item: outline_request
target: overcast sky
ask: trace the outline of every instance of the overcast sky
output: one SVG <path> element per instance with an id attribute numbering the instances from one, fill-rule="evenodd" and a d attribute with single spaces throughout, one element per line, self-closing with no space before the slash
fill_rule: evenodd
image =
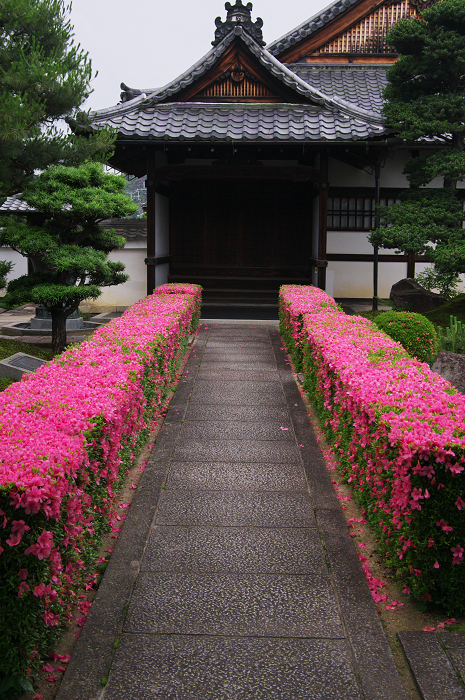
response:
<path id="1" fill-rule="evenodd" d="M 226 19 L 225 0 L 73 0 L 71 22 L 74 27 L 75 39 L 89 54 L 94 70 L 99 73 L 92 83 L 94 91 L 85 106 L 92 110 L 105 108 L 117 104 L 120 100 L 120 83 L 140 89 L 161 87 L 185 71 L 210 50 L 215 30 L 215 17 Z M 255 0 L 252 13 L 253 21 L 259 16 L 264 20 L 264 41 L 270 43 L 302 23 L 329 4 L 329 0 Z"/>

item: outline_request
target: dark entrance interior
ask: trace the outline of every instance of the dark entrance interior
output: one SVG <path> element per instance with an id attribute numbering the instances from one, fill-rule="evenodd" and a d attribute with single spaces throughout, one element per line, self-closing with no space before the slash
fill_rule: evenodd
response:
<path id="1" fill-rule="evenodd" d="M 187 281 L 201 284 L 204 289 L 204 303 L 209 305 L 228 306 L 262 306 L 277 307 L 279 285 L 289 283 L 309 284 L 311 271 L 310 265 L 312 226 L 312 187 L 309 183 L 293 182 L 285 180 L 209 179 L 185 181 L 171 184 L 170 209 L 170 249 L 171 257 L 170 282 Z"/>

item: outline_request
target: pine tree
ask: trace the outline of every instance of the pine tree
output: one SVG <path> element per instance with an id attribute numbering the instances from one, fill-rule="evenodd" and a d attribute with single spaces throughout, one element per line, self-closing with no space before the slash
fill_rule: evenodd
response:
<path id="1" fill-rule="evenodd" d="M 453 280 L 465 270 L 465 240 L 463 200 L 457 187 L 458 182 L 465 179 L 465 3 L 461 0 L 443 0 L 423 11 L 420 18 L 400 22 L 393 27 L 387 40 L 401 56 L 388 72 L 388 83 L 384 95 L 387 101 L 383 110 L 388 123 L 403 140 L 420 151 L 407 161 L 404 171 L 410 183 L 410 189 L 401 196 L 399 205 L 381 208 L 382 227 L 371 233 L 370 240 L 373 245 L 425 256 L 434 264 L 437 271 Z M 442 187 L 425 187 L 439 177 Z"/>
<path id="2" fill-rule="evenodd" d="M 80 47 L 73 44 L 73 29 L 67 17 L 69 10 L 61 0 L 0 0 L 0 204 L 9 195 L 22 191 L 38 170 L 43 170 L 51 164 L 76 165 L 99 151 L 107 152 L 113 143 L 113 136 L 105 131 L 88 139 L 66 134 L 56 128 L 55 123 L 59 119 L 73 116 L 74 112 L 90 94 L 90 81 L 93 76 L 90 60 Z M 85 115 L 80 114 L 80 121 L 85 120 Z"/>
<path id="3" fill-rule="evenodd" d="M 62 352 L 66 344 L 66 318 L 86 299 L 96 299 L 101 293 L 101 287 L 121 284 L 128 279 L 122 263 L 109 261 L 108 255 L 110 251 L 124 247 L 125 240 L 98 225 L 103 219 L 128 217 L 138 208 L 124 192 L 125 178 L 105 172 L 102 164 L 88 163 L 77 167 L 53 166 L 38 176 L 21 196 L 22 200 L 42 215 L 41 225 L 29 225 L 19 217 L 7 217 L 0 233 L 0 245 L 7 246 L 27 257 L 32 264 L 33 272 L 8 283 L 4 302 L 13 306 L 32 301 L 45 306 L 52 315 L 52 348 L 55 354 Z"/>

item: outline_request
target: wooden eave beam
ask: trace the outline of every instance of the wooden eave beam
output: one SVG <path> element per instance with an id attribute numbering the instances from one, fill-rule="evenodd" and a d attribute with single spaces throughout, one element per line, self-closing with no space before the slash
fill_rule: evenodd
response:
<path id="1" fill-rule="evenodd" d="M 329 22 L 325 27 L 318 31 L 313 35 L 305 39 L 277 55 L 278 60 L 284 63 L 294 63 L 316 51 L 340 33 L 348 29 L 354 24 L 361 20 L 368 14 L 383 4 L 386 0 L 362 0 L 362 1 L 334 19 Z"/>
<path id="2" fill-rule="evenodd" d="M 275 102 L 277 98 L 281 98 L 283 102 L 300 103 L 306 103 L 306 99 L 293 90 L 288 88 L 265 69 L 241 41 L 238 37 L 231 45 L 218 63 L 196 82 L 178 93 L 173 101 L 172 97 L 165 99 L 166 102 L 184 102 L 193 101 L 197 94 L 202 102 L 205 97 L 199 94 L 215 80 L 225 73 L 234 63 L 239 62 L 269 88 L 274 94 L 268 101 Z M 221 102 L 221 98 L 217 98 L 215 102 Z M 257 102 L 264 102 L 260 97 Z M 242 101 L 251 102 L 250 98 Z"/>
<path id="3" fill-rule="evenodd" d="M 156 180 L 180 181 L 196 179 L 221 179 L 225 180 L 236 179 L 269 180 L 290 180 L 296 182 L 318 182 L 320 178 L 319 172 L 313 168 L 302 166 L 285 167 L 249 166 L 169 166 L 155 169 L 151 176 Z"/>

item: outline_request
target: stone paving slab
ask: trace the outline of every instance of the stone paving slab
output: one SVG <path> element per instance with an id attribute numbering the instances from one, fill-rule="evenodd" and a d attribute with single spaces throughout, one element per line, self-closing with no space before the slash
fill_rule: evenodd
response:
<path id="1" fill-rule="evenodd" d="M 314 528 L 268 528 L 170 527 L 156 526 L 152 532 L 141 565 L 141 571 L 149 571 L 211 573 L 246 573 L 250 574 L 279 573 L 284 574 L 329 576 L 329 574 L 318 531 Z"/>
<path id="2" fill-rule="evenodd" d="M 204 441 L 200 439 L 194 440 L 184 439 L 182 432 L 174 454 L 177 461 L 213 461 L 219 457 L 226 462 L 240 462 L 251 463 L 255 462 L 282 463 L 288 462 L 299 463 L 299 454 L 294 442 L 285 442 L 284 439 L 278 440 L 257 441 L 237 439 L 233 440 L 224 440 L 212 439 Z"/>
<path id="3" fill-rule="evenodd" d="M 436 633 L 441 645 L 445 648 L 449 658 L 458 674 L 459 674 L 463 683 L 465 684 L 465 633 L 436 632 Z"/>
<path id="4" fill-rule="evenodd" d="M 118 647 L 105 694 L 105 700 L 166 700 L 170 698 L 192 700 L 362 700 L 348 652 L 342 640 L 308 640 L 221 638 L 145 635 L 124 634 Z M 139 658 L 138 671 L 134 673 L 134 658 Z"/>
<path id="5" fill-rule="evenodd" d="M 276 379 L 277 368 L 276 368 L 274 360 L 270 357 L 269 362 L 259 358 L 253 363 L 250 363 L 247 359 L 246 362 L 236 361 L 223 362 L 215 361 L 215 365 L 214 368 L 210 368 L 208 364 L 204 365 L 201 377 L 200 378 L 213 372 L 240 372 L 246 375 L 253 374 L 257 372 L 267 372 L 272 373 L 272 379 Z M 204 359 L 205 364 L 206 363 L 210 362 L 209 356 Z M 246 364 L 251 366 L 247 367 L 246 368 Z"/>
<path id="6" fill-rule="evenodd" d="M 295 446 L 295 438 L 288 418 L 283 421 L 264 421 L 252 423 L 243 421 L 207 421 L 195 422 L 189 421 L 183 428 L 180 437 L 182 441 L 190 440 L 194 441 L 201 440 L 215 440 L 220 439 L 223 441 L 236 440 L 286 442 L 292 443 Z"/>
<path id="7" fill-rule="evenodd" d="M 213 574 L 181 574 L 161 572 L 141 572 L 137 580 L 123 630 L 127 633 L 186 634 L 292 637 L 344 638 L 344 634 L 329 577 L 314 576 Z"/>
<path id="8" fill-rule="evenodd" d="M 265 422 L 276 421 L 279 425 L 283 425 L 286 420 L 289 420 L 289 414 L 285 405 L 279 407 L 266 405 L 267 406 L 215 405 L 197 405 L 191 404 L 188 412 L 186 416 L 186 422 L 191 421 L 234 421 L 253 422 L 259 425 L 262 420 Z"/>
<path id="9" fill-rule="evenodd" d="M 465 700 L 465 687 L 463 679 L 459 679 L 455 668 L 440 642 L 446 635 L 440 637 L 433 633 L 420 631 L 397 633 L 423 700 Z M 462 658 L 465 658 L 465 645 L 462 649 Z"/>
<path id="10" fill-rule="evenodd" d="M 300 464 L 256 463 L 251 464 L 235 463 L 201 462 L 190 461 L 188 462 L 172 462 L 167 484 L 167 488 L 194 490 L 194 489 L 222 491 L 227 490 L 249 490 L 260 489 L 264 491 L 306 491 L 306 485 Z"/>
<path id="11" fill-rule="evenodd" d="M 243 406 L 260 405 L 271 405 L 285 408 L 285 403 L 281 387 L 272 382 L 248 382 L 245 384 L 241 382 L 223 382 L 219 381 L 207 381 L 197 382 L 193 390 L 191 397 L 191 403 L 230 405 L 239 405 Z"/>
<path id="12" fill-rule="evenodd" d="M 208 363 L 221 361 L 223 363 L 227 362 L 238 363 L 243 365 L 248 365 L 252 368 L 257 364 L 267 363 L 270 367 L 272 362 L 274 365 L 274 356 L 271 350 L 264 350 L 240 351 L 232 352 L 228 349 L 225 351 L 211 349 L 205 351 L 202 357 L 202 363 Z"/>
<path id="13" fill-rule="evenodd" d="M 210 381 L 218 379 L 223 380 L 247 382 L 266 381 L 277 379 L 275 370 L 256 370 L 250 371 L 214 369 L 203 371 L 201 376 L 198 379 L 199 382 L 204 381 Z"/>
<path id="14" fill-rule="evenodd" d="M 269 339 L 264 340 L 242 341 L 238 340 L 233 342 L 227 339 L 215 339 L 213 340 L 209 340 L 207 347 L 208 349 L 222 349 L 227 348 L 229 352 L 237 352 L 241 350 L 245 350 L 251 354 L 254 350 L 262 350 L 268 353 L 269 345 Z"/>
<path id="15" fill-rule="evenodd" d="M 164 492 L 159 507 L 157 523 L 161 525 L 199 525 L 283 527 L 315 527 L 315 517 L 310 498 L 307 493 L 271 492 L 252 492 L 246 493 L 241 491 L 207 492 L 177 490 Z"/>

